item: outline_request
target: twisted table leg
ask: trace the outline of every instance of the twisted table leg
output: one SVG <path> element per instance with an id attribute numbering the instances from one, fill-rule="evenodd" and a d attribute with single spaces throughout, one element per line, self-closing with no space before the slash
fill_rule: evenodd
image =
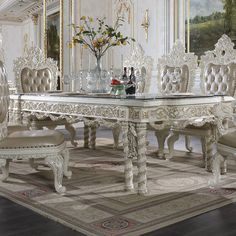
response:
<path id="1" fill-rule="evenodd" d="M 90 126 L 91 131 L 90 136 L 90 147 L 91 149 L 95 149 L 96 147 L 96 131 L 97 127 L 96 124 Z"/>
<path id="2" fill-rule="evenodd" d="M 129 129 L 128 122 L 123 122 L 122 125 L 123 144 L 124 154 L 124 160 L 125 164 L 124 168 L 125 178 L 125 190 L 129 190 L 129 191 L 134 189 L 133 182 L 133 167 L 132 160 L 129 156 L 129 141 L 128 137 L 129 133 Z"/>
<path id="3" fill-rule="evenodd" d="M 1 159 L 0 162 L 0 167 L 2 171 L 2 176 L 0 178 L 1 181 L 4 181 L 8 178 L 9 174 L 9 164 L 10 160 L 6 159 Z"/>
<path id="4" fill-rule="evenodd" d="M 86 124 L 84 124 L 84 148 L 89 148 L 89 126 Z"/>
<path id="5" fill-rule="evenodd" d="M 147 180 L 146 171 L 147 173 L 146 164 L 146 159 L 147 161 L 146 154 L 146 130 L 147 126 L 146 123 L 139 123 L 136 125 L 137 137 L 137 145 L 138 161 L 137 166 L 138 164 L 138 193 L 141 194 L 146 194 L 147 192 Z"/>
<path id="6" fill-rule="evenodd" d="M 213 138 L 209 135 L 205 137 L 205 147 L 206 151 L 205 149 L 206 154 L 205 163 L 205 169 L 210 172 L 211 170 L 212 172 L 212 161 L 214 156 L 216 152 L 215 147 L 214 149 L 214 145 Z"/>

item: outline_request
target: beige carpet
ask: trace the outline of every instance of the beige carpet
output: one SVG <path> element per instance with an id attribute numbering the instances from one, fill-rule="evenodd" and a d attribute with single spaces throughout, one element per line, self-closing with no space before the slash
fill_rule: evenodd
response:
<path id="1" fill-rule="evenodd" d="M 72 228 L 87 235 L 139 235 L 143 233 L 152 231 L 160 228 L 233 202 L 236 198 L 236 172 L 233 171 L 223 178 L 221 188 L 217 189 L 210 189 L 208 186 L 208 180 L 213 176 L 201 167 L 202 163 L 201 154 L 190 154 L 182 152 L 177 152 L 174 158 L 170 161 L 162 160 L 155 158 L 155 147 L 148 147 L 148 182 L 149 194 L 146 196 L 140 196 L 136 194 L 123 191 L 124 181 L 122 155 L 122 150 L 116 151 L 112 149 L 112 140 L 104 139 L 97 139 L 98 146 L 97 150 L 82 149 L 82 143 L 80 143 L 80 147 L 76 149 L 70 148 L 71 156 L 70 168 L 73 172 L 73 176 L 71 180 L 64 180 L 64 184 L 67 188 L 67 193 L 63 196 L 56 194 L 53 189 L 52 173 L 47 167 L 41 166 L 39 171 L 32 170 L 26 162 L 18 161 L 11 163 L 10 172 L 10 177 L 6 183 L 0 183 L 0 190 L 1 194 L 16 202 Z"/>

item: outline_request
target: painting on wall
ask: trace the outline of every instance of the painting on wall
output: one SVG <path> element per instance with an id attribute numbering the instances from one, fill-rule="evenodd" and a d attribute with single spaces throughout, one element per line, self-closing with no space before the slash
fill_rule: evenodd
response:
<path id="1" fill-rule="evenodd" d="M 59 61 L 60 59 L 60 13 L 58 12 L 51 15 L 47 16 L 47 57 L 48 57 L 52 58 L 58 62 L 58 65 L 60 65 Z"/>
<path id="2" fill-rule="evenodd" d="M 236 44 L 236 0 L 186 0 L 188 5 L 187 10 L 186 30 L 187 46 L 190 52 L 195 52 L 199 56 L 203 55 L 205 51 L 212 50 L 214 49 L 214 46 L 222 35 L 223 34 L 227 34 Z"/>

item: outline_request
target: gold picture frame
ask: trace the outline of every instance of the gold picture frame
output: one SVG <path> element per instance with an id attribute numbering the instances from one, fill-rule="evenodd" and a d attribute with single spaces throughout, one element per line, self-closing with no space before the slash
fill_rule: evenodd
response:
<path id="1" fill-rule="evenodd" d="M 49 15 L 47 13 L 47 9 L 48 5 L 47 4 L 47 0 L 43 0 L 43 27 L 44 35 L 43 39 L 44 43 L 43 47 L 44 49 L 44 53 L 47 59 L 48 53 L 48 17 L 55 17 L 57 13 L 58 14 L 59 14 L 59 55 L 59 63 L 60 77 L 60 81 L 59 86 L 60 84 L 60 89 L 62 89 L 64 72 L 64 54 L 63 56 L 64 49 L 63 44 L 64 46 L 64 29 L 63 25 L 64 11 L 64 0 L 60 0 L 59 12 L 53 13 L 55 14 Z"/>

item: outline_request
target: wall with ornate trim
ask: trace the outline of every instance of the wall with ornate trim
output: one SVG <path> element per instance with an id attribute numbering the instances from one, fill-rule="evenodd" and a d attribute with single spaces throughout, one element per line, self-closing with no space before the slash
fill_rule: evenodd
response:
<path id="1" fill-rule="evenodd" d="M 80 68 L 88 69 L 88 54 L 87 50 L 81 50 L 78 46 L 72 49 L 68 49 L 67 45 L 72 36 L 72 30 L 67 26 L 71 23 L 79 23 L 79 20 L 82 15 L 89 15 L 95 17 L 105 16 L 110 24 L 115 21 L 117 14 L 123 15 L 127 21 L 122 28 L 124 35 L 128 35 L 134 37 L 138 43 L 140 43 L 145 51 L 145 54 L 152 57 L 154 61 L 153 79 L 151 87 L 154 88 L 152 92 L 156 92 L 156 71 L 158 58 L 164 54 L 168 53 L 174 41 L 178 38 L 184 40 L 185 24 L 184 25 L 185 15 L 185 0 L 98 0 L 64 0 L 64 74 L 68 74 L 78 72 Z M 6 52 L 6 61 L 10 79 L 14 81 L 12 70 L 12 63 L 14 58 L 23 55 L 24 49 L 27 45 L 31 46 L 32 44 L 41 46 L 43 49 L 43 22 L 42 11 L 37 22 L 29 19 L 21 23 L 1 23 L 3 31 L 3 46 Z M 133 44 L 129 46 L 123 47 L 117 47 L 109 51 L 103 59 L 103 67 L 108 69 L 112 66 L 115 68 L 121 68 L 121 58 L 128 58 L 131 52 Z M 141 25 L 144 20 L 147 9 L 149 22 L 148 35 L 147 41 L 144 29 Z M 50 10 L 59 10 L 59 0 L 53 0 L 53 8 Z M 91 65 L 94 64 L 91 56 Z"/>

